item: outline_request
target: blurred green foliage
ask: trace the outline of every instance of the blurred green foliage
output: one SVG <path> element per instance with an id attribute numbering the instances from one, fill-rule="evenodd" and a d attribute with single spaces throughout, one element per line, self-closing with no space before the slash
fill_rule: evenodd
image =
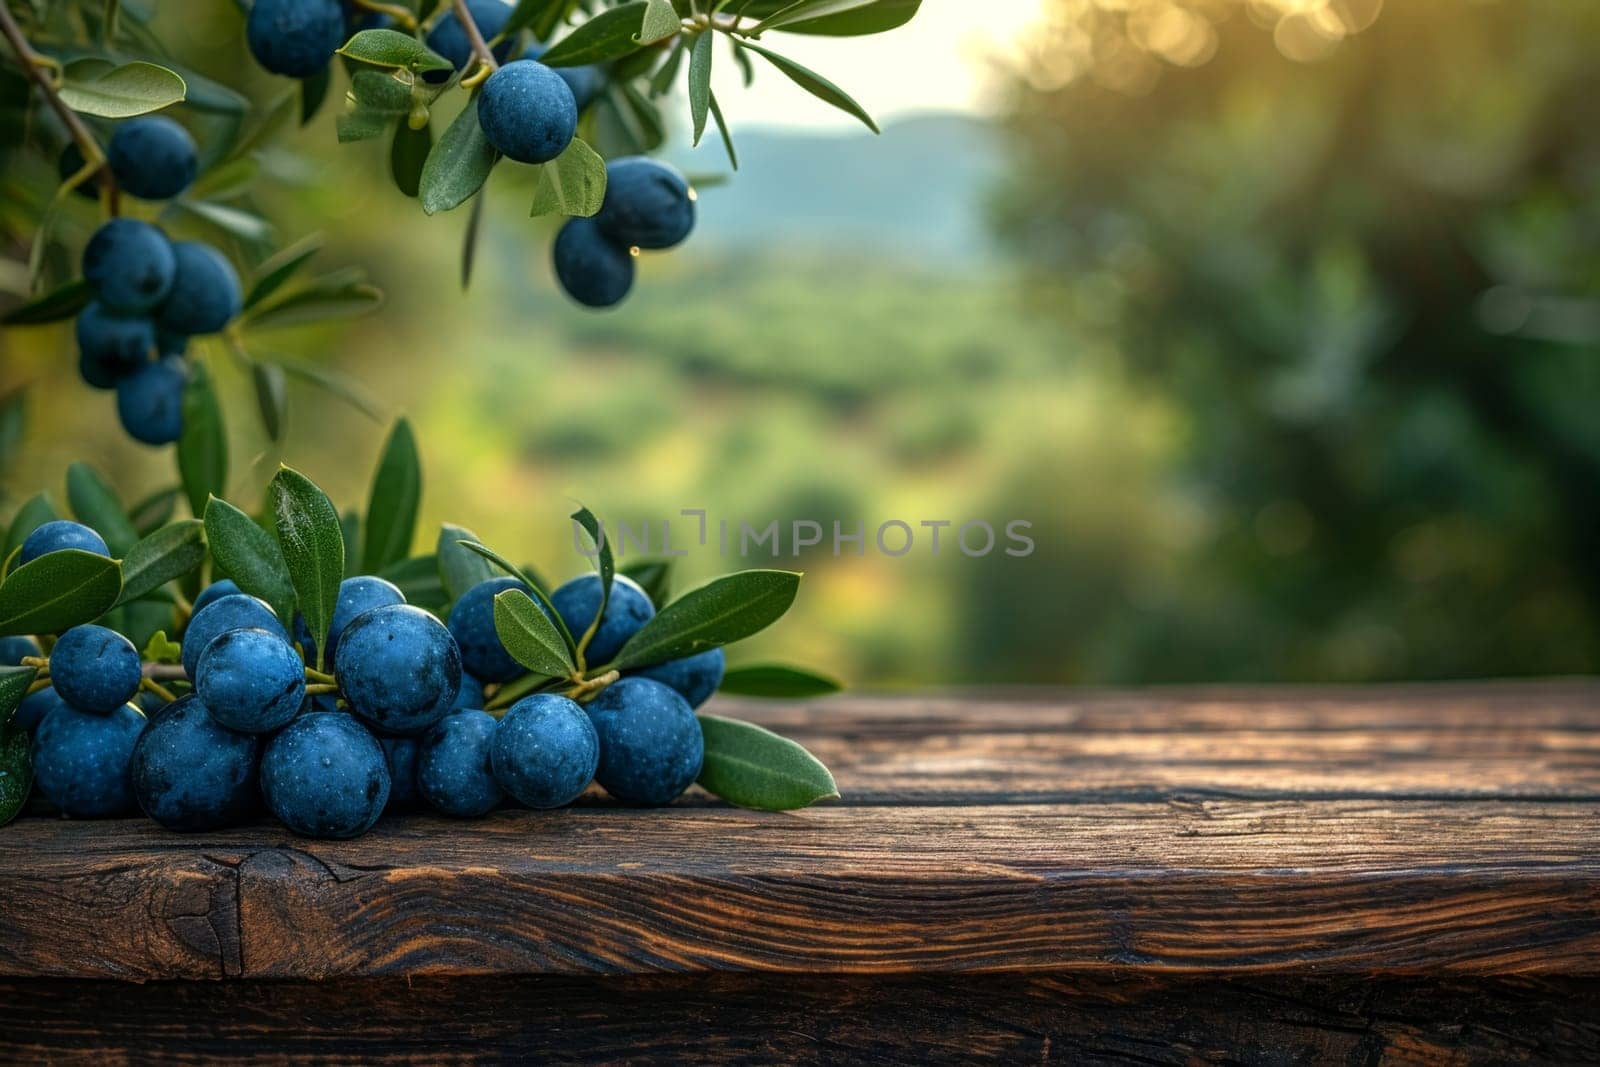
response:
<path id="1" fill-rule="evenodd" d="M 1141 573 L 1101 574 L 1063 608 L 1068 647 L 1097 649 L 1078 672 L 1088 677 L 1353 679 L 1592 671 L 1600 664 L 1600 245 L 1600 132 L 1589 110 L 1600 88 L 1600 8 L 1558 0 L 1465 4 L 1291 4 L 1164 0 L 1113 5 L 1061 0 L 1013 114 L 1021 160 L 998 214 L 1041 301 L 1101 340 L 1102 374 L 1122 378 L 1182 413 L 1183 458 L 1174 476 L 1202 519 L 1179 580 L 1140 598 Z M 1004 640 L 1005 607 L 989 575 L 978 575 L 969 596 L 988 607 L 969 633 L 989 663 L 1031 674 L 1050 642 Z M 1071 591 L 1086 561 L 1071 547 L 1024 581 Z"/>
<path id="2" fill-rule="evenodd" d="M 1566 2 L 1393 5 L 1311 62 L 1286 57 L 1318 43 L 1227 0 L 1194 1 L 1139 15 L 1141 5 L 1062 4 L 1014 85 L 1010 166 L 992 206 L 1008 257 L 906 264 L 883 233 L 853 245 L 819 224 L 819 240 L 749 238 L 644 259 L 639 289 L 623 311 L 599 317 L 565 305 L 548 279 L 549 226 L 525 217 L 529 191 L 507 167 L 492 176 L 481 252 L 469 293 L 455 288 L 464 212 L 423 219 L 390 187 L 382 147 L 336 148 L 330 109 L 259 162 L 271 179 L 249 203 L 275 225 L 278 244 L 324 228 L 329 263 L 364 263 L 391 300 L 359 325 L 282 330 L 282 349 L 365 382 L 384 420 L 294 381 L 289 444 L 271 444 L 253 419 L 248 377 L 221 349 L 204 354 L 230 401 L 234 499 L 258 496 L 281 459 L 312 475 L 341 503 L 361 500 L 390 413 L 412 414 L 427 478 L 421 523 L 461 522 L 554 580 L 585 570 L 559 520 L 577 497 L 608 520 L 660 519 L 692 507 L 731 521 L 1033 520 L 1037 551 L 1030 558 L 803 554 L 806 588 L 784 624 L 750 643 L 751 653 L 829 667 L 857 685 L 1282 679 L 1348 680 L 1586 671 L 1600 669 L 1600 422 L 1599 310 L 1600 130 L 1587 118 L 1600 13 Z M 69 461 L 86 457 L 136 498 L 171 481 L 167 456 L 132 451 L 107 417 L 109 400 L 77 384 L 67 330 L 6 331 L 1 385 L 32 379 L 28 424 L 7 489 L 56 488 Z M 191 43 L 201 70 L 240 62 L 233 40 L 212 26 Z M 679 584 L 742 564 L 695 548 Z M 903 226 L 965 227 L 968 221 L 930 213 Z M 721 190 L 706 189 L 699 209 L 714 219 Z M 990 149 L 952 139 L 952 155 Z"/>

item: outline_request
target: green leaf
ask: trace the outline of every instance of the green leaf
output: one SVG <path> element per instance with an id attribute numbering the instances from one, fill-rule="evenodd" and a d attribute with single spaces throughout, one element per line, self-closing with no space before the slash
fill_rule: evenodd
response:
<path id="1" fill-rule="evenodd" d="M 789 24 L 813 20 L 820 17 L 838 14 L 872 6 L 877 0 L 796 0 L 762 20 L 748 31 L 751 35 L 758 36 L 770 30 L 777 29 Z"/>
<path id="2" fill-rule="evenodd" d="M 644 14 L 650 5 L 646 0 L 639 0 L 603 10 L 575 29 L 547 50 L 539 61 L 550 67 L 577 66 L 607 61 L 626 55 L 640 47 L 638 40 L 642 31 Z"/>
<path id="3" fill-rule="evenodd" d="M 391 431 L 373 479 L 366 517 L 365 541 L 361 555 L 363 572 L 375 574 L 407 557 L 414 537 L 421 496 L 422 482 L 421 464 L 412 430 L 407 419 L 399 418 Z"/>
<path id="4" fill-rule="evenodd" d="M 37 674 L 37 668 L 29 666 L 6 665 L 0 667 L 0 724 L 9 722 L 25 697 Z"/>
<path id="5" fill-rule="evenodd" d="M 199 200 L 216 199 L 225 200 L 241 195 L 259 174 L 260 163 L 252 157 L 230 159 L 212 168 L 201 175 L 185 192 L 186 197 Z"/>
<path id="6" fill-rule="evenodd" d="M 413 36 L 390 29 L 369 29 L 358 32 L 336 51 L 352 59 L 377 66 L 406 69 L 416 73 L 454 69 L 450 62 L 432 51 Z"/>
<path id="7" fill-rule="evenodd" d="M 255 272 L 255 280 L 243 305 L 245 311 L 253 308 L 277 290 L 322 249 L 324 241 L 320 234 L 312 234 L 293 245 L 282 250 L 263 262 Z"/>
<path id="8" fill-rule="evenodd" d="M 225 492 L 228 473 L 228 451 L 222 411 L 205 365 L 192 362 L 190 378 L 183 397 L 183 430 L 177 449 L 181 479 L 193 515 L 201 516 L 211 495 Z"/>
<path id="9" fill-rule="evenodd" d="M 537 578 L 478 541 L 464 541 L 460 546 L 495 564 L 498 568 L 523 583 L 531 592 L 532 598 L 537 600 L 546 610 L 547 615 L 563 640 L 570 655 L 577 656 L 577 644 Z"/>
<path id="10" fill-rule="evenodd" d="M 539 166 L 531 216 L 555 213 L 571 216 L 589 217 L 597 213 L 604 199 L 607 175 L 605 161 L 582 139 L 574 138 L 556 159 Z"/>
<path id="11" fill-rule="evenodd" d="M 332 616 L 337 606 L 339 587 L 344 575 L 344 543 L 339 514 L 323 491 L 298 471 L 283 465 L 268 488 L 279 543 L 295 591 L 298 608 L 317 647 L 318 669 L 322 668 Z"/>
<path id="12" fill-rule="evenodd" d="M 70 67 L 59 91 L 60 99 L 74 111 L 105 118 L 127 118 L 155 111 L 183 100 L 187 91 L 184 80 L 176 73 L 162 66 L 140 61 L 108 69 L 101 67 L 86 70 L 80 78 Z"/>
<path id="13" fill-rule="evenodd" d="M 704 133 L 708 112 L 711 89 L 711 75 L 715 35 L 708 30 L 697 35 L 691 46 L 688 77 L 689 95 L 693 128 L 692 144 L 697 146 Z"/>
<path id="14" fill-rule="evenodd" d="M 442 615 L 449 606 L 450 600 L 442 582 L 437 556 L 427 555 L 400 561 L 381 571 L 379 576 L 395 584 L 405 595 L 407 602 Z"/>
<path id="15" fill-rule="evenodd" d="M 266 602 L 287 627 L 292 620 L 295 608 L 296 594 L 283 553 L 276 539 L 240 509 L 222 499 L 212 497 L 204 510 L 204 528 L 210 551 L 220 568 L 245 592 Z"/>
<path id="16" fill-rule="evenodd" d="M 308 364 L 276 357 L 273 363 L 289 375 L 300 379 L 345 401 L 375 421 L 381 421 L 386 417 L 381 405 L 349 378 Z"/>
<path id="17" fill-rule="evenodd" d="M 794 82 L 816 97 L 857 118 L 875 133 L 880 132 L 874 120 L 855 100 L 829 80 L 792 60 L 749 42 L 744 42 L 740 45 L 764 57 Z"/>
<path id="18" fill-rule="evenodd" d="M 463 542 L 478 544 L 482 540 L 468 528 L 444 522 L 437 542 L 436 553 L 441 581 L 452 603 L 472 587 L 497 575 L 500 571 L 486 557 L 466 547 Z"/>
<path id="19" fill-rule="evenodd" d="M 457 207 L 480 190 L 500 156 L 481 131 L 477 115 L 477 102 L 474 98 L 453 121 L 428 154 L 420 176 L 419 198 L 425 213 L 430 215 Z"/>
<path id="20" fill-rule="evenodd" d="M 174 664 L 181 662 L 182 644 L 170 640 L 164 630 L 157 630 L 146 643 L 141 655 L 144 660 L 155 663 Z"/>
<path id="21" fill-rule="evenodd" d="M 535 674 L 551 677 L 566 677 L 576 670 L 565 640 L 549 616 L 524 591 L 513 588 L 498 593 L 494 598 L 494 618 L 497 635 L 501 643 L 516 662 Z"/>
<path id="22" fill-rule="evenodd" d="M 670 91 L 674 83 L 686 49 L 683 40 L 676 41 L 665 62 L 656 70 L 649 83 L 649 94 L 652 98 L 661 96 Z"/>
<path id="23" fill-rule="evenodd" d="M 251 362 L 252 382 L 263 426 L 271 440 L 275 442 L 281 440 L 287 415 L 286 379 L 282 368 L 269 363 Z"/>
<path id="24" fill-rule="evenodd" d="M 805 698 L 840 692 L 843 686 L 837 680 L 812 671 L 780 665 L 751 665 L 727 670 L 719 688 L 720 692 L 749 696 L 777 698 Z"/>
<path id="25" fill-rule="evenodd" d="M 115 493 L 97 472 L 82 462 L 74 462 L 67 470 L 67 492 L 69 504 L 75 517 L 81 522 L 97 532 L 106 542 L 112 556 L 122 558 L 139 539 L 139 534 L 127 516 Z"/>
<path id="26" fill-rule="evenodd" d="M 390 160 L 391 174 L 397 187 L 406 197 L 416 198 L 420 188 L 421 173 L 433 144 L 430 126 L 425 125 L 420 129 L 412 129 L 408 123 L 400 122 L 396 126 L 391 145 Z"/>
<path id="27" fill-rule="evenodd" d="M 682 22 L 671 0 L 648 0 L 643 16 L 640 30 L 634 41 L 641 45 L 650 45 L 674 36 L 682 30 Z"/>
<path id="28" fill-rule="evenodd" d="M 300 125 L 305 126 L 311 122 L 325 102 L 331 83 L 331 64 L 318 73 L 301 81 Z"/>
<path id="29" fill-rule="evenodd" d="M 228 234 L 250 242 L 263 243 L 271 239 L 273 231 L 271 224 L 265 219 L 253 212 L 217 202 L 184 200 L 175 205 L 178 209 L 193 214 Z"/>
<path id="30" fill-rule="evenodd" d="M 698 717 L 704 741 L 704 762 L 697 782 L 708 791 L 738 806 L 757 810 L 782 811 L 803 808 L 821 799 L 838 798 L 839 792 L 830 771 L 805 748 L 762 727 L 750 723 L 701 713 Z"/>
<path id="31" fill-rule="evenodd" d="M 121 589 L 121 567 L 118 562 L 96 554 L 70 548 L 45 554 L 11 572 L 0 586 L 0 635 L 59 633 L 74 626 L 94 621 L 115 605 Z"/>
<path id="32" fill-rule="evenodd" d="M 480 195 L 473 200 L 463 241 L 461 264 L 461 285 L 464 293 L 469 287 L 479 242 L 486 197 L 486 193 Z"/>
<path id="33" fill-rule="evenodd" d="M 801 34 L 833 36 L 858 36 L 882 33 L 899 27 L 910 21 L 921 5 L 921 0 L 869 0 L 863 3 L 858 0 L 815 0 L 805 5 L 808 9 L 804 17 L 786 20 L 781 28 L 786 32 Z M 739 9 L 746 18 L 769 19 L 778 12 L 797 7 L 791 0 L 756 0 Z"/>
<path id="34" fill-rule="evenodd" d="M 0 559 L 8 559 L 31 533 L 40 526 L 59 517 L 47 493 L 41 492 L 25 501 L 13 517 L 6 534 L 4 546 Z"/>
<path id="35" fill-rule="evenodd" d="M 169 521 L 174 513 L 177 500 L 184 495 L 181 486 L 172 486 L 153 492 L 135 504 L 129 511 L 130 517 L 140 535 L 144 537 Z"/>
<path id="36" fill-rule="evenodd" d="M 0 719 L 0 827 L 10 822 L 25 806 L 32 785 L 31 740 L 27 730 L 8 716 Z M 31 682 L 33 668 L 26 668 Z"/>
<path id="37" fill-rule="evenodd" d="M 123 562 L 122 590 L 118 603 L 128 603 L 154 591 L 169 582 L 182 577 L 200 566 L 206 558 L 203 521 L 197 519 L 186 519 L 165 526 L 137 542 L 129 549 Z"/>
<path id="38" fill-rule="evenodd" d="M 341 536 L 344 547 L 345 564 L 343 578 L 351 578 L 360 573 L 361 544 L 360 539 L 362 522 L 359 515 L 353 508 L 345 511 L 340 520 Z"/>
<path id="39" fill-rule="evenodd" d="M 598 520 L 588 508 L 582 506 L 570 516 L 588 535 L 596 550 L 591 562 L 600 577 L 602 595 L 594 618 L 586 627 L 578 642 L 578 648 L 580 652 L 585 650 L 605 613 L 615 575 L 615 563 L 612 548 Z"/>
<path id="40" fill-rule="evenodd" d="M 329 281 L 317 282 L 249 315 L 244 322 L 251 330 L 266 330 L 287 328 L 325 321 L 354 319 L 370 314 L 382 306 L 384 299 L 382 291 L 368 283 L 331 275 Z"/>
<path id="41" fill-rule="evenodd" d="M 349 110 L 339 115 L 336 123 L 340 144 L 380 136 L 411 110 L 411 88 L 391 74 L 372 70 L 358 70 L 352 76 L 351 87 L 347 94 Z"/>
<path id="42" fill-rule="evenodd" d="M 671 558 L 658 558 L 646 557 L 627 561 L 619 567 L 619 572 L 632 580 L 643 589 L 658 610 L 669 601 L 671 575 L 673 564 Z"/>
<path id="43" fill-rule="evenodd" d="M 37 325 L 59 321 L 73 317 L 93 299 L 93 290 L 85 280 L 78 279 L 11 310 L 0 318 L 0 322 L 8 326 Z"/>
<path id="44" fill-rule="evenodd" d="M 511 36 L 545 19 L 549 19 L 552 26 L 570 0 L 519 0 L 512 12 L 508 17 L 499 37 L 503 38 Z M 542 39 L 548 34 L 535 33 Z"/>
<path id="45" fill-rule="evenodd" d="M 716 96 L 712 91 L 708 96 L 709 109 L 717 127 L 732 169 L 737 171 L 739 166 L 737 154 L 735 150 L 730 131 Z"/>
<path id="46" fill-rule="evenodd" d="M 661 610 L 623 646 L 612 665 L 621 669 L 648 666 L 693 654 L 749 637 L 779 619 L 792 603 L 797 592 L 800 574 L 775 570 L 747 570 L 718 578 L 681 596 Z"/>

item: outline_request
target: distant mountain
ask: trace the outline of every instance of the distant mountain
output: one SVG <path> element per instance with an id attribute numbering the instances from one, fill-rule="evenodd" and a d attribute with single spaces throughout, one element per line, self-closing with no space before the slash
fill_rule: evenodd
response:
<path id="1" fill-rule="evenodd" d="M 956 267 L 989 259 L 994 255 L 984 219 L 985 199 L 1004 166 L 999 134 L 983 121 L 962 115 L 941 113 L 907 118 L 886 125 L 880 137 L 867 133 L 800 133 L 767 128 L 734 129 L 741 167 L 725 185 L 704 189 L 693 247 L 701 253 L 730 248 L 742 250 L 781 244 L 793 248 L 870 249 L 875 258 L 904 258 L 921 264 Z M 723 173 L 728 169 L 718 139 L 711 133 L 697 150 L 678 153 L 673 160 L 689 174 Z"/>

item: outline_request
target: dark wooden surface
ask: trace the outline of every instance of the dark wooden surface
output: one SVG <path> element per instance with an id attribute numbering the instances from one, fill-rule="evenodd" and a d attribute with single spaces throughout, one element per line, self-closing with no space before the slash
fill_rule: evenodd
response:
<path id="1" fill-rule="evenodd" d="M 1233 1056 L 1243 1059 L 1597 1059 L 1600 997 L 1600 684 L 1576 682 L 1349 690 L 1221 690 L 836 699 L 806 705 L 722 704 L 803 741 L 835 770 L 844 800 L 788 816 L 734 811 L 700 794 L 654 812 L 620 809 L 596 797 L 562 813 L 499 812 L 481 821 L 398 818 L 356 842 L 307 842 L 269 824 L 184 838 L 134 818 L 100 823 L 27 818 L 0 833 L 0 1058 L 93 1058 L 145 1048 L 156 1060 L 218 1054 L 231 1039 L 289 1029 L 273 1055 L 400 1057 L 432 1032 L 463 1058 L 501 1058 L 513 1047 L 562 1059 L 563 1040 L 574 1058 L 699 1051 L 709 1059 L 829 1059 L 833 1053 L 921 1061 L 976 1055 L 1167 1062 Z"/>

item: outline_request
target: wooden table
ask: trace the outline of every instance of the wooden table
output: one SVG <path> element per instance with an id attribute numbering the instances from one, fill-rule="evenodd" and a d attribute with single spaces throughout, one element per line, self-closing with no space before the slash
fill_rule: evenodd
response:
<path id="1" fill-rule="evenodd" d="M 844 802 L 790 815 L 739 812 L 697 795 L 663 811 L 622 810 L 599 800 L 551 814 L 504 811 L 481 821 L 397 818 L 354 843 L 306 842 L 270 825 L 187 838 L 139 821 L 24 820 L 0 832 L 0 1059 L 402 1058 L 807 1061 L 1059 1060 L 1063 1062 L 1600 1060 L 1600 684 L 1565 682 L 1345 690 L 1262 689 L 833 699 L 809 705 L 722 704 L 803 740 L 836 771 Z"/>

